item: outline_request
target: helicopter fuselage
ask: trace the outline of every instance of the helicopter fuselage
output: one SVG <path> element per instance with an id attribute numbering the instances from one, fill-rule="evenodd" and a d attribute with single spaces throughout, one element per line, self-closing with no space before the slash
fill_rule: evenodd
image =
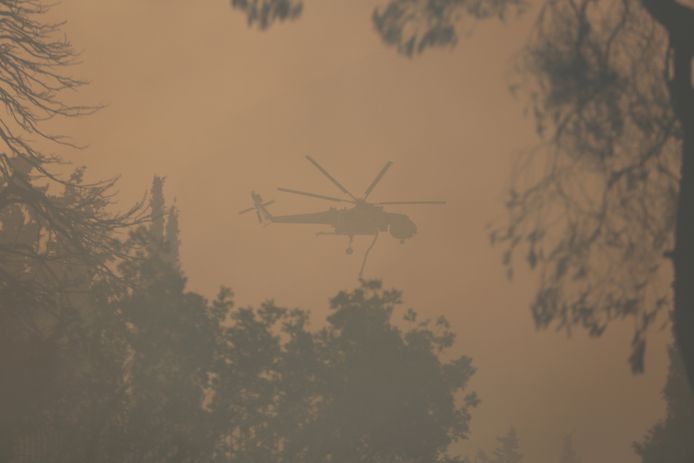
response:
<path id="1" fill-rule="evenodd" d="M 405 214 L 387 212 L 381 207 L 366 203 L 362 203 L 350 208 L 331 208 L 326 211 L 313 213 L 272 216 L 270 220 L 274 223 L 319 224 L 331 226 L 334 234 L 347 236 L 374 235 L 380 232 L 389 232 L 395 239 L 404 240 L 410 238 L 417 232 L 416 224 Z"/>

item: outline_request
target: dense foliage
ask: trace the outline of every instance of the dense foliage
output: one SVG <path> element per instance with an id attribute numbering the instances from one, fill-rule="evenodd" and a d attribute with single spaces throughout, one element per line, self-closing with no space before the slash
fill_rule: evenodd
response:
<path id="1" fill-rule="evenodd" d="M 235 308 L 230 290 L 223 288 L 213 302 L 187 290 L 178 259 L 177 209 L 164 210 L 163 179 L 155 178 L 150 199 L 152 223 L 135 228 L 120 248 L 125 257 L 117 271 L 123 284 L 114 286 L 100 280 L 84 287 L 89 295 L 73 306 L 79 311 L 58 352 L 48 345 L 34 365 L 25 357 L 38 349 L 35 338 L 21 348 L 28 353 L 9 356 L 16 370 L 7 392 L 27 395 L 21 403 L 14 397 L 14 411 L 5 425 L 14 432 L 3 434 L 2 450 L 10 461 L 40 461 L 49 455 L 57 461 L 122 462 L 195 462 L 226 461 L 249 462 L 350 461 L 370 459 L 386 462 L 415 461 L 453 461 L 447 455 L 448 445 L 468 435 L 471 410 L 478 398 L 466 388 L 474 370 L 468 357 L 449 355 L 455 336 L 445 320 L 420 320 L 412 309 L 396 318 L 401 293 L 382 289 L 378 282 L 369 282 L 350 292 L 341 292 L 332 301 L 325 327 L 311 331 L 308 311 L 288 310 L 268 302 L 257 308 Z M 19 370 L 49 376 L 24 380 Z M 15 419 L 22 415 L 36 417 L 24 425 Z M 36 413 L 26 414 L 29 402 Z"/>

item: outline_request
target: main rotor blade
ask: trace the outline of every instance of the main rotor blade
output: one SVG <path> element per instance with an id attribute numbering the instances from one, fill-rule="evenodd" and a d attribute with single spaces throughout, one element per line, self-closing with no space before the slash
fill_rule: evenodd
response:
<path id="1" fill-rule="evenodd" d="M 372 204 L 379 205 L 445 205 L 447 201 L 388 201 L 384 202 L 377 202 Z"/>
<path id="2" fill-rule="evenodd" d="M 377 175 L 372 182 L 365 192 L 363 198 L 364 201 L 368 197 L 371 192 L 380 181 L 392 164 L 392 161 L 388 161 L 385 165 Z"/>
<path id="3" fill-rule="evenodd" d="M 311 193 L 302 191 L 285 188 L 278 188 L 279 191 L 281 191 L 299 195 L 301 195 L 327 200 L 338 202 L 347 202 L 352 203 L 352 201 L 345 199 L 324 195 Z"/>
<path id="4" fill-rule="evenodd" d="M 306 158 L 324 175 L 342 191 L 342 192 L 346 194 L 355 201 L 359 200 L 341 184 L 311 157 L 307 155 Z"/>

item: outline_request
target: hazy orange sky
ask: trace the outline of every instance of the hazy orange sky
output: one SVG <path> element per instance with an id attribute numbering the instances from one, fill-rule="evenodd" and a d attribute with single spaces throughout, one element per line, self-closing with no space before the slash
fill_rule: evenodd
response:
<path id="1" fill-rule="evenodd" d="M 300 21 L 277 25 L 266 32 L 248 29 L 243 16 L 229 7 L 227 0 L 65 0 L 51 15 L 68 20 L 65 30 L 84 58 L 73 73 L 92 82 L 81 94 L 87 102 L 103 102 L 109 106 L 93 117 L 65 122 L 63 129 L 91 147 L 67 158 L 87 165 L 92 177 L 122 176 L 120 186 L 122 207 L 142 196 L 155 174 L 166 176 L 166 194 L 181 208 L 182 260 L 191 288 L 212 297 L 220 283 L 233 287 L 239 304 L 254 304 L 271 297 L 282 305 L 310 308 L 317 318 L 326 315 L 328 298 L 341 289 L 353 288 L 367 239 L 355 240 L 355 255 L 345 256 L 346 239 L 314 236 L 314 226 L 260 226 L 252 215 L 240 216 L 236 213 L 249 205 L 252 188 L 277 203 L 270 207 L 277 213 L 318 211 L 332 204 L 276 192 L 279 185 L 333 195 L 340 193 L 303 158 L 309 153 L 353 191 L 361 193 L 388 159 L 395 163 L 370 198 L 381 200 L 447 199 L 449 205 L 397 207 L 418 223 L 419 234 L 403 246 L 384 234 L 373 251 L 365 276 L 382 278 L 386 286 L 403 289 L 407 305 L 428 316 L 447 315 L 460 337 L 456 348 L 473 358 L 478 371 L 472 384 L 484 403 L 473 413 L 471 439 L 460 447 L 471 454 L 478 448 L 492 449 L 496 436 L 516 425 L 527 462 L 556 461 L 564 436 L 572 432 L 584 462 L 637 462 L 630 446 L 665 412 L 659 395 L 666 369 L 665 346 L 670 337 L 664 330 L 651 336 L 646 375 L 632 377 L 627 364 L 632 323 L 613 324 L 601 340 L 589 340 L 579 332 L 570 340 L 562 333 L 534 331 L 529 310 L 535 276 L 522 270 L 511 283 L 505 279 L 498 249 L 491 248 L 484 225 L 503 216 L 503 194 L 514 154 L 535 142 L 532 121 L 523 118 L 522 106 L 507 90 L 512 57 L 526 38 L 531 17 L 505 25 L 483 23 L 453 50 L 435 50 L 411 61 L 384 47 L 369 21 L 377 0 L 309 2 Z"/>

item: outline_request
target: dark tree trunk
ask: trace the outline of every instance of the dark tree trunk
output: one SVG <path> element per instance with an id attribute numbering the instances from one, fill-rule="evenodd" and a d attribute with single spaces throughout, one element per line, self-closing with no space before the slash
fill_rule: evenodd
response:
<path id="1" fill-rule="evenodd" d="M 690 385 L 694 390 L 694 91 L 691 72 L 694 43 L 684 44 L 673 43 L 674 61 L 674 74 L 671 86 L 672 99 L 683 134 L 681 174 L 676 218 L 675 245 L 673 254 L 674 274 L 674 300 L 673 327 L 676 342 L 682 356 Z M 691 28 L 694 32 L 694 23 Z"/>
<path id="2" fill-rule="evenodd" d="M 676 344 L 681 353 L 690 386 L 694 391 L 694 89 L 692 79 L 692 61 L 694 57 L 694 10 L 679 4 L 672 0 L 642 0 L 642 4 L 657 21 L 664 26 L 669 35 L 672 60 L 672 71 L 669 86 L 673 110 L 680 123 L 683 136 L 681 174 L 676 215 L 675 236 L 675 244 L 672 256 L 674 268 L 674 294 L 673 327 Z"/>

